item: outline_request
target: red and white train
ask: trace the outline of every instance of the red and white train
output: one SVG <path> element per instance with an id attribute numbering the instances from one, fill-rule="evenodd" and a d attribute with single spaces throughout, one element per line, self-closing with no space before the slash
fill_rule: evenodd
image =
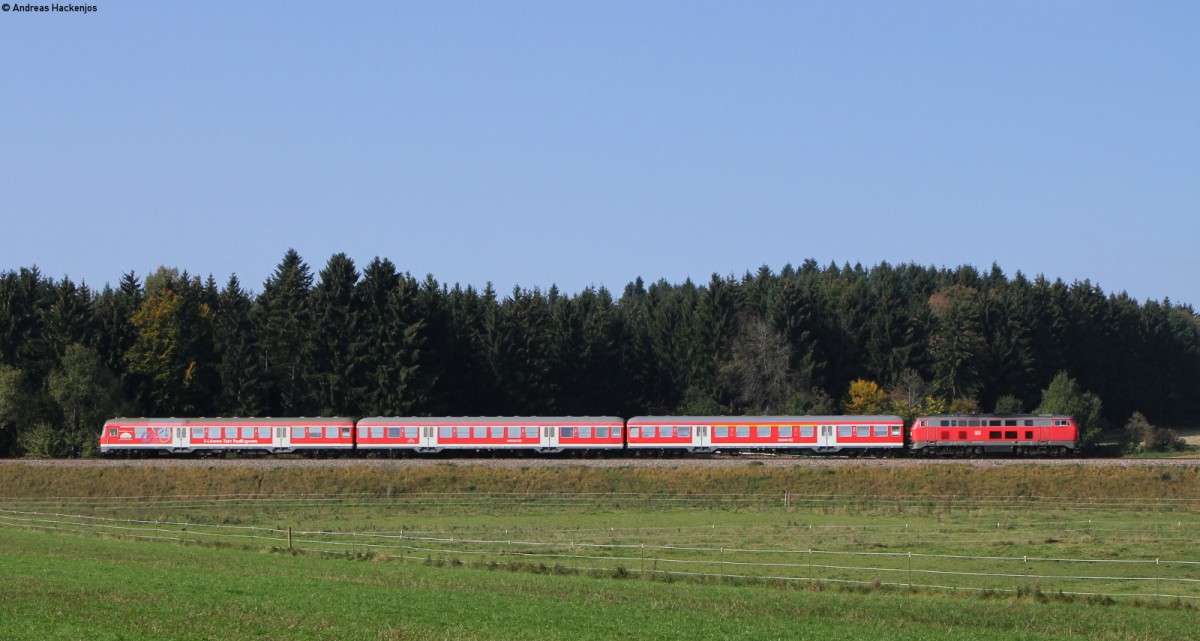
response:
<path id="1" fill-rule="evenodd" d="M 462 452 L 512 452 L 601 454 L 753 452 L 771 453 L 912 454 L 946 456 L 993 454 L 1030 455 L 1070 455 L 1077 451 L 1078 432 L 1074 419 L 1061 415 L 942 415 L 919 417 L 906 432 L 903 420 L 897 416 L 643 416 L 626 419 L 615 417 L 415 417 L 323 418 L 116 418 L 106 422 L 99 440 L 102 455 L 163 454 L 185 455 L 229 452 L 337 454 L 344 453 L 428 454 Z"/>

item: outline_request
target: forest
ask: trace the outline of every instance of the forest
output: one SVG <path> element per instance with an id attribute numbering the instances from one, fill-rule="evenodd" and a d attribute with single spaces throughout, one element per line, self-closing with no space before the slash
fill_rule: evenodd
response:
<path id="1" fill-rule="evenodd" d="M 45 277 L 34 267 L 0 273 L 0 456 L 83 456 L 94 454 L 101 424 L 113 416 L 337 416 L 748 414 L 897 413 L 906 418 L 937 411 L 1069 411 L 1086 424 L 1085 441 L 1092 442 L 1104 426 L 1120 426 L 1135 413 L 1156 424 L 1191 425 L 1200 410 L 1200 319 L 1192 307 L 1105 292 L 1088 281 L 1070 283 L 963 266 L 952 269 L 882 263 L 872 267 L 804 264 L 681 283 L 633 281 L 617 295 L 601 286 L 566 295 L 555 288 L 516 288 L 507 293 L 416 278 L 382 257 L 360 269 L 348 255 L 336 253 L 317 274 L 291 249 L 255 294 L 232 275 L 223 284 L 166 266 L 142 278 L 131 272 L 101 289 Z"/>

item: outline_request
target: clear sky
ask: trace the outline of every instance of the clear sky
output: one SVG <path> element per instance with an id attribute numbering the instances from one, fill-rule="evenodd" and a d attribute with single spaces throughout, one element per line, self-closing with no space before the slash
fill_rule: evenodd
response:
<path id="1" fill-rule="evenodd" d="M 456 2 L 140 2 L 89 0 L 94 14 L 0 12 L 0 271 L 30 266 L 99 287 L 133 269 L 141 277 L 162 264 L 224 281 L 233 273 L 256 292 L 291 246 L 318 272 L 333 253 L 346 252 L 362 267 L 378 254 L 417 276 L 499 289 L 557 285 L 566 293 L 603 284 L 618 293 L 632 279 L 683 281 L 803 262 L 959 264 L 1097 283 L 1107 291 L 1200 305 L 1200 2 L 700 2 Z"/>

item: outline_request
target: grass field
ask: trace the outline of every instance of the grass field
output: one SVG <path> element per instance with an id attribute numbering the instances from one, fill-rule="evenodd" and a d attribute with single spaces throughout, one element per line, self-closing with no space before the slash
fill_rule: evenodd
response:
<path id="1" fill-rule="evenodd" d="M 461 639 L 686 638 L 970 639 L 1200 639 L 1200 545 L 1200 506 L 1194 468 L 926 469 L 887 470 L 884 480 L 896 486 L 958 484 L 959 493 L 919 493 L 905 498 L 849 489 L 878 487 L 882 470 L 851 468 L 834 470 L 626 470 L 618 478 L 575 467 L 521 471 L 436 466 L 407 479 L 374 470 L 309 471 L 305 480 L 284 468 L 219 480 L 221 493 L 180 492 L 200 470 L 63 469 L 49 476 L 26 465 L 0 467 L 0 638 Z M 1100 487 L 1121 488 L 1108 497 L 1087 489 L 1044 495 L 1031 490 L 1095 474 Z M 798 491 L 815 478 L 842 491 L 826 494 Z M 354 492 L 300 491 L 329 489 L 330 476 L 352 481 Z M 997 494 L 1000 483 L 1027 482 L 1030 492 Z M 516 480 L 523 491 L 501 491 Z M 631 491 L 657 483 L 658 492 Z"/>

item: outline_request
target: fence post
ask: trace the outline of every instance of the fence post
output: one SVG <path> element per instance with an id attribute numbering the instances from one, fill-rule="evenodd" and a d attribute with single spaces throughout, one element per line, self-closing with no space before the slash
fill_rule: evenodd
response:
<path id="1" fill-rule="evenodd" d="M 790 491 L 785 491 L 784 504 L 785 510 L 789 508 Z"/>
<path id="2" fill-rule="evenodd" d="M 289 525 L 287 533 L 287 540 L 288 550 L 292 550 L 293 547 L 292 542 L 292 529 Z"/>
<path id="3" fill-rule="evenodd" d="M 912 588 L 912 554 L 911 550 L 908 554 L 908 588 L 911 592 Z"/>
<path id="4" fill-rule="evenodd" d="M 1157 557 L 1155 561 L 1156 565 L 1156 596 L 1162 598 L 1161 581 L 1161 576 L 1160 559 Z"/>

